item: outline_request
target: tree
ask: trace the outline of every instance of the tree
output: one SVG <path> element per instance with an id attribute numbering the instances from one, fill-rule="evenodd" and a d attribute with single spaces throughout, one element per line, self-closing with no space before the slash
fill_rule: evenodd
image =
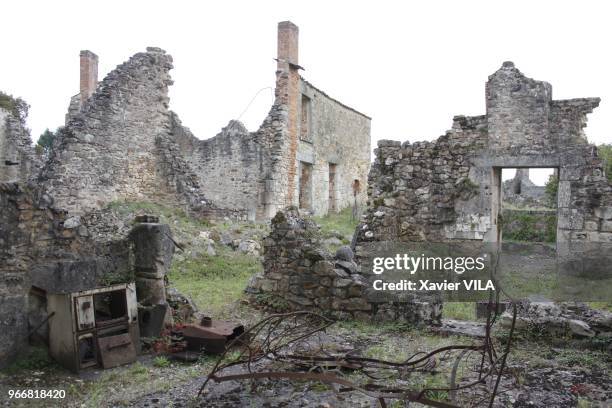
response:
<path id="1" fill-rule="evenodd" d="M 609 182 L 612 182 L 612 144 L 602 144 L 598 146 L 598 156 L 602 159 L 604 166 L 604 170 Z"/>
<path id="2" fill-rule="evenodd" d="M 48 129 L 46 129 L 40 136 L 38 140 L 37 145 L 41 146 L 44 151 L 47 152 L 51 149 L 52 144 L 55 137 L 55 133 L 54 133 Z"/>

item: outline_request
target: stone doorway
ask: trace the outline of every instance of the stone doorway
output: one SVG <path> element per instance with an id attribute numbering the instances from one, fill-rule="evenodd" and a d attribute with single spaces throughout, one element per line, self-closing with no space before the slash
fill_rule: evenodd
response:
<path id="1" fill-rule="evenodd" d="M 300 161 L 299 164 L 299 178 L 298 182 L 299 188 L 299 208 L 305 210 L 312 211 L 312 164 Z"/>
<path id="2" fill-rule="evenodd" d="M 332 213 L 337 211 L 336 182 L 336 171 L 337 165 L 333 163 L 329 163 L 329 195 L 328 199 L 329 201 L 328 212 Z"/>
<path id="3" fill-rule="evenodd" d="M 532 242 L 552 244 L 556 244 L 557 240 L 558 208 L 558 168 L 530 167 L 513 168 L 509 167 L 493 168 L 493 177 L 492 212 L 497 228 L 496 235 L 498 243 L 509 242 Z"/>

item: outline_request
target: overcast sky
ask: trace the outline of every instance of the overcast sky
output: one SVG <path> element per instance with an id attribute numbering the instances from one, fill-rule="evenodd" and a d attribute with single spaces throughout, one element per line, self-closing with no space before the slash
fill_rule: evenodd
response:
<path id="1" fill-rule="evenodd" d="M 200 139 L 212 137 L 231 119 L 239 117 L 254 96 L 258 95 L 241 119 L 250 130 L 255 130 L 267 114 L 272 100 L 274 82 L 277 22 L 290 19 L 300 27 L 300 65 L 305 66 L 304 77 L 331 96 L 372 117 L 372 140 L 387 139 L 416 141 L 434 139 L 450 128 L 454 114 L 477 115 L 485 113 L 484 86 L 488 76 L 510 59 L 527 76 L 552 83 L 554 99 L 599 96 L 603 102 L 589 118 L 587 136 L 592 143 L 612 143 L 612 71 L 610 10 L 605 1 L 423 1 L 419 2 L 349 1 L 219 1 L 215 2 L 161 1 L 56 1 L 34 2 L 21 0 L 4 3 L 0 10 L 3 37 L 0 70 L 0 90 L 22 97 L 31 105 L 29 124 L 35 141 L 44 129 L 62 126 L 70 96 L 78 93 L 79 49 L 89 49 L 100 56 L 100 81 L 114 67 L 148 46 L 159 46 L 174 56 L 173 85 L 170 91 L 171 107 Z"/>

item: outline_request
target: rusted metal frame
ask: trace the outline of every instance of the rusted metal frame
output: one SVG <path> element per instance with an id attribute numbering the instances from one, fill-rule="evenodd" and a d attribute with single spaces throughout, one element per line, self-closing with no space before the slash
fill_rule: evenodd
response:
<path id="1" fill-rule="evenodd" d="M 452 387 L 430 388 L 426 388 L 420 391 L 420 393 L 424 393 L 428 391 L 449 391 L 447 392 L 470 388 L 476 385 L 485 383 L 484 380 L 492 375 L 499 360 L 496 360 L 494 364 L 490 366 L 489 370 L 480 378 L 470 383 L 459 386 Z"/>
<path id="2" fill-rule="evenodd" d="M 201 395 L 209 380 L 213 374 L 231 366 L 246 363 L 248 367 L 249 372 L 251 372 L 250 364 L 263 358 L 270 353 L 265 352 L 265 348 L 262 344 L 262 352 L 253 359 L 251 344 L 258 334 L 267 327 L 269 322 L 276 320 L 278 326 L 286 317 L 296 317 L 302 315 L 307 315 L 322 319 L 325 323 L 324 325 L 311 330 L 311 331 L 287 343 L 288 344 L 300 339 L 311 335 L 316 332 L 324 329 L 334 323 L 331 319 L 318 314 L 304 311 L 293 312 L 270 315 L 258 322 L 253 326 L 244 331 L 241 335 L 231 341 L 225 351 L 219 357 L 211 372 L 199 390 L 198 395 Z M 249 357 L 245 362 L 241 359 L 225 364 L 221 364 L 227 354 L 229 349 L 236 344 L 240 344 L 237 342 L 242 342 L 246 345 L 249 350 Z M 251 341 L 243 341 L 243 339 L 251 339 Z M 271 333 L 269 331 L 268 340 Z"/>
<path id="3" fill-rule="evenodd" d="M 511 326 L 505 351 L 502 357 L 501 365 L 499 373 L 492 393 L 490 402 L 488 407 L 492 407 L 493 405 L 497 390 L 498 389 L 506 362 L 507 357 L 510 351 L 513 334 L 515 328 L 517 313 L 517 308 L 516 303 L 513 302 L 513 317 Z"/>
<path id="4" fill-rule="evenodd" d="M 213 377 L 212 379 L 217 382 L 250 379 L 264 379 L 262 378 L 275 379 L 304 380 L 318 381 L 330 384 L 334 383 L 346 386 L 378 400 L 381 398 L 391 398 L 396 399 L 402 397 L 411 401 L 434 407 L 445 408 L 460 408 L 456 405 L 429 399 L 424 397 L 419 397 L 417 393 L 398 389 L 395 393 L 391 388 L 387 393 L 373 392 L 364 387 L 358 386 L 349 381 L 330 374 L 310 372 L 306 373 L 282 371 L 273 371 L 271 372 L 265 372 L 246 374 L 236 374 L 219 377 Z"/>
<path id="5" fill-rule="evenodd" d="M 282 331 L 280 336 L 272 337 L 274 330 L 268 325 L 268 332 L 260 354 L 255 358 L 258 360 L 272 354 L 275 360 L 296 363 L 296 361 L 316 363 L 327 362 L 334 362 L 336 367 L 345 365 L 344 361 L 352 363 L 367 363 L 368 365 L 361 364 L 360 368 L 353 365 L 345 368 L 361 369 L 366 376 L 374 378 L 362 370 L 366 368 L 411 368 L 413 372 L 417 364 L 422 362 L 425 366 L 431 357 L 445 351 L 449 353 L 453 350 L 463 349 L 465 353 L 482 350 L 483 358 L 488 354 L 491 365 L 484 378 L 482 375 L 484 360 L 482 361 L 478 381 L 458 387 L 434 389 L 425 389 L 418 393 L 419 402 L 432 406 L 456 406 L 431 400 L 435 405 L 428 404 L 424 400 L 424 393 L 435 390 L 450 391 L 469 388 L 482 383 L 495 371 L 499 359 L 492 356 L 497 357 L 491 338 L 491 324 L 497 319 L 498 307 L 493 314 L 492 307 L 489 307 L 484 345 L 476 346 L 447 346 L 428 353 L 417 352 L 403 363 L 398 363 L 346 355 L 342 358 L 330 356 L 324 357 L 279 354 L 277 351 L 288 345 L 307 338 L 334 323 L 323 316 L 308 312 L 295 312 L 270 316 L 264 319 L 244 333 L 249 333 L 258 328 L 256 335 L 271 321 L 276 319 L 274 327 L 278 327 L 285 318 L 292 317 L 295 326 Z M 311 367 L 309 373 L 283 372 L 269 372 L 240 374 L 220 377 L 215 374 L 228 367 L 246 362 L 239 360 L 220 366 L 221 357 L 200 389 L 200 394 L 210 379 L 219 382 L 234 379 L 277 378 L 292 378 L 310 379 L 327 382 L 333 377 L 333 382 L 361 392 L 379 401 L 382 406 L 386 406 L 384 398 L 401 398 L 416 401 L 409 396 L 415 392 L 403 390 L 397 390 L 393 393 L 388 392 L 383 394 L 370 392 L 367 387 L 361 387 L 335 376 L 311 372 L 317 367 L 322 368 L 330 365 L 320 365 Z M 295 338 L 287 340 L 284 336 L 291 331 L 298 331 L 307 325 L 296 322 L 299 315 L 307 315 L 323 319 L 327 323 Z M 491 395 L 491 405 L 494 401 L 510 347 L 510 341 L 503 356 L 495 387 Z M 248 363 L 253 362 L 251 342 L 248 342 L 249 356 Z M 416 355 L 426 354 L 417 360 L 411 361 Z M 513 337 L 514 319 L 509 338 Z M 514 320 L 516 317 L 516 304 L 514 304 L 515 311 Z M 274 343 L 274 348 L 266 350 Z M 497 294 L 496 303 L 498 303 L 499 294 Z"/>

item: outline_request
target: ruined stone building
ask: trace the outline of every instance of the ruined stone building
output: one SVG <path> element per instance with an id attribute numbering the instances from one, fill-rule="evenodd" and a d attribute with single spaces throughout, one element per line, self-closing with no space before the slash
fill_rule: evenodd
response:
<path id="1" fill-rule="evenodd" d="M 585 273 L 598 279 L 610 278 L 609 268 L 612 243 L 612 188 L 605 175 L 595 146 L 588 143 L 583 132 L 587 115 L 600 103 L 599 98 L 553 100 L 551 84 L 527 78 L 510 62 L 505 62 L 501 68 L 489 77 L 486 87 L 486 115 L 472 117 L 455 116 L 451 130 L 434 141 L 412 143 L 387 140 L 379 141 L 368 182 L 368 206 L 353 240 L 355 259 L 340 252 L 334 257 L 323 249 L 312 226 L 292 210 L 273 218 L 271 236 L 265 241 L 266 255 L 264 272 L 252 280 L 249 290 L 254 293 L 278 296 L 294 309 L 310 308 L 330 312 L 339 317 L 368 317 L 376 321 L 385 320 L 436 323 L 441 319 L 441 299 L 429 293 L 397 292 L 388 291 L 381 297 L 372 289 L 372 258 L 431 248 L 451 250 L 450 255 L 455 257 L 460 248 L 498 247 L 501 240 L 501 205 L 502 193 L 501 170 L 505 168 L 556 168 L 559 179 L 557 203 L 557 250 L 561 255 L 577 253 L 579 262 L 569 265 L 572 273 Z M 585 261 L 593 255 L 594 251 L 594 268 L 588 270 Z"/>
<path id="2" fill-rule="evenodd" d="M 553 100 L 551 84 L 527 78 L 510 62 L 505 62 L 501 68 L 489 77 L 486 87 L 486 115 L 470 117 L 455 116 L 451 130 L 433 142 L 415 142 L 379 141 L 375 160 L 369 178 L 369 205 L 366 219 L 359 232 L 361 242 L 381 240 L 420 241 L 479 240 L 496 243 L 501 239 L 498 218 L 501 207 L 501 169 L 506 168 L 556 168 L 559 175 L 557 241 L 562 242 L 612 242 L 612 188 L 606 179 L 596 147 L 588 143 L 584 134 L 586 115 L 599 105 L 599 98 L 584 98 L 564 100 Z"/>
<path id="3" fill-rule="evenodd" d="M 278 45 L 275 102 L 260 128 L 254 132 L 248 132 L 240 122 L 232 121 L 215 137 L 205 140 L 197 139 L 177 121 L 175 126 L 178 143 L 198 177 L 204 193 L 217 205 L 224 208 L 236 208 L 246 211 L 250 219 L 270 219 L 278 210 L 292 204 L 318 215 L 334 212 L 356 203 L 365 204 L 367 176 L 370 162 L 370 118 L 342 104 L 300 77 L 298 61 L 298 27 L 290 22 L 280 22 L 278 28 Z"/>
<path id="4" fill-rule="evenodd" d="M 281 22 L 278 29 L 278 65 L 274 105 L 258 130 L 249 133 L 240 122 L 232 120 L 217 136 L 206 140 L 197 139 L 168 108 L 168 86 L 172 84 L 169 74 L 173 59 L 161 50 L 153 48 L 136 55 L 113 71 L 98 85 L 97 74 L 98 57 L 88 50 L 80 53 L 80 92 L 71 99 L 66 126 L 61 132 L 57 148 L 41 174 L 49 185 L 50 195 L 60 202 L 60 206 L 76 213 L 99 208 L 114 200 L 144 200 L 180 204 L 208 215 L 216 209 L 222 209 L 237 217 L 265 220 L 287 205 L 296 205 L 320 216 L 355 204 L 364 205 L 366 198 L 366 186 L 370 160 L 370 118 L 333 99 L 300 77 L 298 61 L 298 27 L 290 22 Z"/>
<path id="5" fill-rule="evenodd" d="M 161 49 L 152 47 L 135 55 L 98 81 L 98 57 L 90 51 L 80 52 L 80 92 L 71 98 L 64 127 L 58 129 L 50 152 L 43 162 L 35 155 L 30 136 L 22 118 L 0 108 L 0 365 L 26 343 L 29 328 L 38 326 L 45 317 L 45 294 L 90 289 L 115 280 L 144 279 L 151 274 L 150 263 L 163 270 L 169 266 L 168 256 L 140 257 L 133 250 L 152 247 L 149 242 L 138 246 L 139 234 L 130 234 L 131 226 L 114 218 L 106 205 L 118 201 L 143 201 L 164 204 L 200 217 L 267 220 L 287 205 L 298 205 L 316 214 L 322 214 L 365 202 L 370 156 L 370 118 L 336 101 L 300 77 L 298 61 L 298 28 L 290 22 L 281 22 L 278 31 L 278 67 L 274 105 L 258 130 L 250 133 L 238 121 L 233 121 L 218 135 L 208 140 L 196 139 L 168 107 L 168 88 L 171 84 L 172 57 Z M 160 274 L 156 272 L 153 286 L 159 286 Z M 158 239 L 168 234 L 159 232 Z"/>

